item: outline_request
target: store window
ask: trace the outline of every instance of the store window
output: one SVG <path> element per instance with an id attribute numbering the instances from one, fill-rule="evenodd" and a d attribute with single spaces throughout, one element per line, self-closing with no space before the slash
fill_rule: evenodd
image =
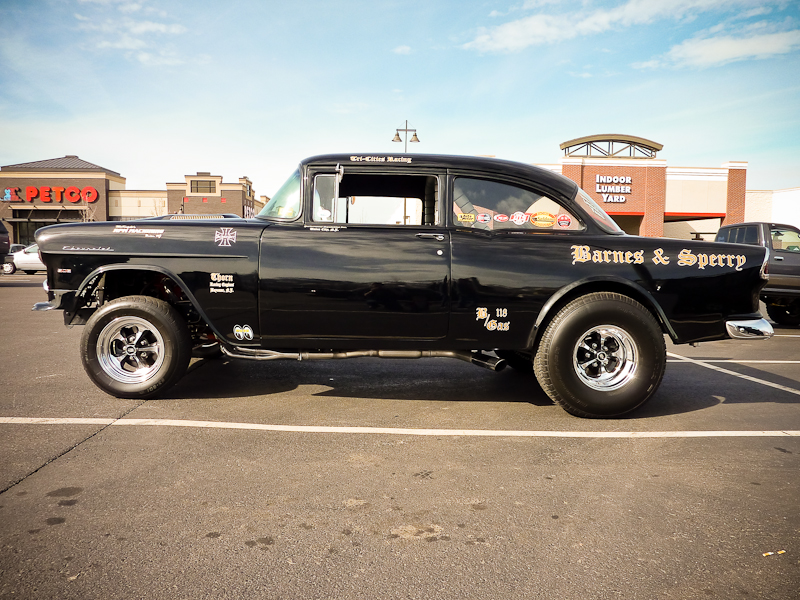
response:
<path id="1" fill-rule="evenodd" d="M 493 181 L 468 178 L 456 178 L 454 186 L 453 221 L 456 226 L 491 231 L 577 231 L 586 229 L 580 220 L 558 202 L 542 194 L 518 187 Z"/>
<path id="2" fill-rule="evenodd" d="M 212 180 L 191 180 L 191 193 L 216 193 L 216 182 Z"/>

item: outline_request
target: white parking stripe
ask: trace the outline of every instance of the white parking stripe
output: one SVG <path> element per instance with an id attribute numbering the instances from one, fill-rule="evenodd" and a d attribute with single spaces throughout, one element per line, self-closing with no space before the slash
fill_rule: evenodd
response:
<path id="1" fill-rule="evenodd" d="M 710 363 L 723 363 L 746 364 L 800 364 L 800 361 L 784 360 L 747 360 L 725 359 L 706 359 L 701 362 Z M 678 363 L 684 361 L 681 359 L 677 359 L 673 360 L 668 360 L 669 363 Z"/>
<path id="2" fill-rule="evenodd" d="M 150 426 L 248 430 L 282 432 L 309 433 L 378 434 L 391 435 L 422 436 L 510 437 L 595 438 L 702 438 L 725 437 L 800 437 L 800 431 L 789 430 L 783 431 L 605 431 L 535 431 L 489 430 L 427 429 L 398 428 L 311 426 L 203 421 L 160 419 L 110 419 L 54 418 L 0 417 L 0 424 L 45 424 L 50 425 L 89 424 L 123 426 Z"/>
<path id="3" fill-rule="evenodd" d="M 800 395 L 800 390 L 792 388 L 750 376 L 738 373 L 710 364 L 709 361 L 701 361 L 678 355 L 668 352 L 667 355 L 674 358 L 713 370 L 740 378 L 756 383 L 798 395 Z"/>

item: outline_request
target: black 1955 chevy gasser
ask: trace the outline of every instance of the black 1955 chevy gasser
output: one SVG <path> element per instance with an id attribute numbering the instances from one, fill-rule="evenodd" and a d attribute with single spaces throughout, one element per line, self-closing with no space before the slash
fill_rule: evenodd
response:
<path id="1" fill-rule="evenodd" d="M 592 199 L 567 178 L 532 166 L 492 159 L 442 155 L 322 155 L 304 160 L 257 217 L 171 215 L 136 221 L 57 225 L 38 230 L 36 237 L 48 273 L 49 301 L 35 305 L 35 310 L 63 309 L 66 325 L 84 324 L 80 353 L 86 372 L 101 389 L 120 398 L 147 398 L 163 393 L 184 375 L 191 356 L 220 354 L 251 360 L 305 360 L 365 357 L 404 358 L 453 357 L 498 371 L 506 365 L 534 372 L 545 392 L 568 412 L 585 417 L 615 417 L 639 407 L 657 391 L 666 367 L 665 333 L 677 344 L 731 338 L 769 338 L 773 330 L 758 312 L 758 293 L 766 282 L 764 248 L 753 246 L 626 236 Z"/>

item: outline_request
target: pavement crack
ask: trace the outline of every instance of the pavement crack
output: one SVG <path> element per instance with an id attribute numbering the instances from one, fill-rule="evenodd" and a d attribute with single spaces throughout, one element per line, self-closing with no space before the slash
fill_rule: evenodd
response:
<path id="1" fill-rule="evenodd" d="M 7 485 L 7 486 L 0 490 L 0 497 L 4 494 L 51 464 L 97 436 L 108 428 L 112 426 L 119 420 L 123 419 L 146 403 L 148 400 L 144 399 L 107 424 L 103 425 L 96 431 L 61 452 L 50 458 L 38 467 L 25 475 Z"/>

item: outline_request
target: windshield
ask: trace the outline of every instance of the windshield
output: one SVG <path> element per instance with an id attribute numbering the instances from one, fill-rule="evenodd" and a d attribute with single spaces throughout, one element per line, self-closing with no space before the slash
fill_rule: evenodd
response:
<path id="1" fill-rule="evenodd" d="M 580 205 L 598 226 L 608 233 L 619 234 L 625 233 L 616 223 L 583 189 L 579 188 L 576 198 L 576 202 Z"/>
<path id="2" fill-rule="evenodd" d="M 298 168 L 289 178 L 268 202 L 258 215 L 260 217 L 293 220 L 300 214 L 300 191 L 301 175 Z"/>

